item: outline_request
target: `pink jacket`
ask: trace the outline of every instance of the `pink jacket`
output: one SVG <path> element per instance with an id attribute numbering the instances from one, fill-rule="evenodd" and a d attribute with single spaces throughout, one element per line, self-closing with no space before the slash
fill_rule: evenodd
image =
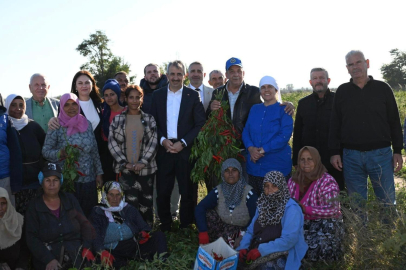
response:
<path id="1" fill-rule="evenodd" d="M 338 200 L 337 201 L 333 200 L 339 195 L 339 189 L 338 185 L 336 181 L 332 176 L 325 172 L 322 177 L 317 180 L 312 182 L 306 193 L 300 202 L 305 208 L 305 212 L 304 219 L 308 220 L 321 219 L 332 218 L 336 218 L 341 217 L 340 204 Z M 290 178 L 288 182 L 288 187 L 292 198 L 299 200 L 299 185 Z"/>

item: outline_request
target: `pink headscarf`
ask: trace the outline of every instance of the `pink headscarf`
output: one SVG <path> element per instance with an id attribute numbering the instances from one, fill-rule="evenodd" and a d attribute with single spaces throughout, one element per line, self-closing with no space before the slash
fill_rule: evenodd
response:
<path id="1" fill-rule="evenodd" d="M 87 130 L 88 126 L 88 121 L 84 116 L 80 114 L 80 105 L 78 99 L 78 98 L 75 94 L 71 93 L 67 93 L 67 94 L 62 95 L 60 99 L 60 112 L 58 117 L 59 119 L 60 125 L 67 128 L 67 136 L 70 136 L 75 134 L 79 132 L 84 132 Z M 66 102 L 70 99 L 74 101 L 78 104 L 78 113 L 75 117 L 70 117 L 65 113 L 63 109 Z"/>

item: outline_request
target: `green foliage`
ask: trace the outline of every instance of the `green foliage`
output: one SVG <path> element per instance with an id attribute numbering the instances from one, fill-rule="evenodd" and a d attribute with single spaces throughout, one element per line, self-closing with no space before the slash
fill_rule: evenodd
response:
<path id="1" fill-rule="evenodd" d="M 110 41 L 103 31 L 96 31 L 96 33 L 90 35 L 89 39 L 85 39 L 76 49 L 81 55 L 88 58 L 88 62 L 84 64 L 79 68 L 82 70 L 88 70 L 94 77 L 96 81 L 99 88 L 102 88 L 106 80 L 112 78 L 116 73 L 120 71 L 125 71 L 128 75 L 130 72 L 130 64 L 124 62 L 123 58 L 116 56 L 115 57 L 107 45 Z M 135 77 L 137 76 L 130 76 L 130 82 L 134 84 Z"/>
<path id="2" fill-rule="evenodd" d="M 221 108 L 218 110 L 212 111 L 208 119 L 196 138 L 191 150 L 191 155 L 190 157 L 192 160 L 197 159 L 196 163 L 191 173 L 191 180 L 196 183 L 211 179 L 215 176 L 217 179 L 221 179 L 221 163 L 229 158 L 243 158 L 240 152 L 240 139 L 241 135 L 235 130 L 231 121 L 226 112 L 228 111 L 229 105 L 227 101 L 222 101 L 222 97 L 225 91 L 217 94 L 215 98 L 221 102 Z"/>
<path id="3" fill-rule="evenodd" d="M 388 84 L 395 88 L 402 88 L 406 87 L 406 52 L 399 51 L 398 49 L 391 49 L 390 53 L 393 59 L 391 63 L 388 64 L 384 64 L 381 68 L 381 70 L 383 77 Z"/>

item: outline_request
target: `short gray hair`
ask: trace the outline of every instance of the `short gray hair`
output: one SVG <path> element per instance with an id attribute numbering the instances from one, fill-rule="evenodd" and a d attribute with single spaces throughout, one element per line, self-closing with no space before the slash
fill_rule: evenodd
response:
<path id="1" fill-rule="evenodd" d="M 45 80 L 46 76 L 44 74 L 38 73 L 36 73 L 32 75 L 30 79 L 30 85 L 31 85 L 33 80 L 35 79 L 33 78 L 39 77 L 43 77 Z M 47 81 L 46 79 L 45 81 Z"/>
<path id="2" fill-rule="evenodd" d="M 223 76 L 221 77 L 224 77 L 224 74 L 219 70 L 214 70 L 210 72 L 209 75 L 209 80 L 211 80 L 211 77 L 213 73 L 219 73 Z"/>
<path id="3" fill-rule="evenodd" d="M 170 62 L 167 67 L 167 74 L 169 74 L 169 70 L 171 66 L 173 66 L 177 68 L 177 69 L 181 69 L 183 73 L 184 76 L 186 73 L 185 67 L 183 63 L 179 60 L 175 60 L 175 61 Z"/>
<path id="4" fill-rule="evenodd" d="M 204 69 L 202 63 L 198 61 L 194 61 L 196 62 L 193 62 L 189 65 L 188 70 L 189 74 L 190 73 L 190 69 L 192 65 L 200 65 L 202 68 L 202 72 L 204 72 Z"/>
<path id="5" fill-rule="evenodd" d="M 352 50 L 346 54 L 345 58 L 346 62 L 347 62 L 350 57 L 354 55 L 358 55 L 357 54 L 361 55 L 364 61 L 365 61 L 365 57 L 362 51 L 358 50 Z"/>
<path id="6" fill-rule="evenodd" d="M 326 69 L 318 67 L 319 68 L 313 68 L 310 73 L 310 79 L 312 79 L 312 74 L 313 72 L 324 71 L 326 74 L 327 79 L 329 78 L 328 71 Z"/>

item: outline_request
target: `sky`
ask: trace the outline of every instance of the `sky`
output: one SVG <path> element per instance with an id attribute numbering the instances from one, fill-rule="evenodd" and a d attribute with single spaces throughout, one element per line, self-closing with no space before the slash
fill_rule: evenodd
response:
<path id="1" fill-rule="evenodd" d="M 31 74 L 42 73 L 46 75 L 51 86 L 48 96 L 57 96 L 69 92 L 73 76 L 87 60 L 75 50 L 80 43 L 98 30 L 103 30 L 110 40 L 110 48 L 115 55 L 122 57 L 131 65 L 130 75 L 137 75 L 136 84 L 142 79 L 144 66 L 151 62 L 159 64 L 177 59 L 187 63 L 201 61 L 207 74 L 204 81 L 207 85 L 208 73 L 214 69 L 224 70 L 227 59 L 237 57 L 242 60 L 246 83 L 258 86 L 260 79 L 267 75 L 274 76 L 281 89 L 292 83 L 296 89 L 309 87 L 310 70 L 315 67 L 323 67 L 327 69 L 331 78 L 330 87 L 335 88 L 350 79 L 345 64 L 345 54 L 354 49 L 362 50 L 370 62 L 369 74 L 381 80 L 380 66 L 391 61 L 390 50 L 396 48 L 406 51 L 405 19 L 406 1 L 399 0 L 373 1 L 354 0 L 328 1 L 279 1 L 265 0 L 261 1 L 217 0 L 196 1 L 188 0 L 163 0 L 147 1 L 133 0 L 111 1 L 42 0 L 34 1 L 22 0 L 10 1 L 0 0 L 0 79 L 3 86 L 0 92 L 4 97 L 13 93 L 27 97 L 31 96 L 28 85 Z"/>

